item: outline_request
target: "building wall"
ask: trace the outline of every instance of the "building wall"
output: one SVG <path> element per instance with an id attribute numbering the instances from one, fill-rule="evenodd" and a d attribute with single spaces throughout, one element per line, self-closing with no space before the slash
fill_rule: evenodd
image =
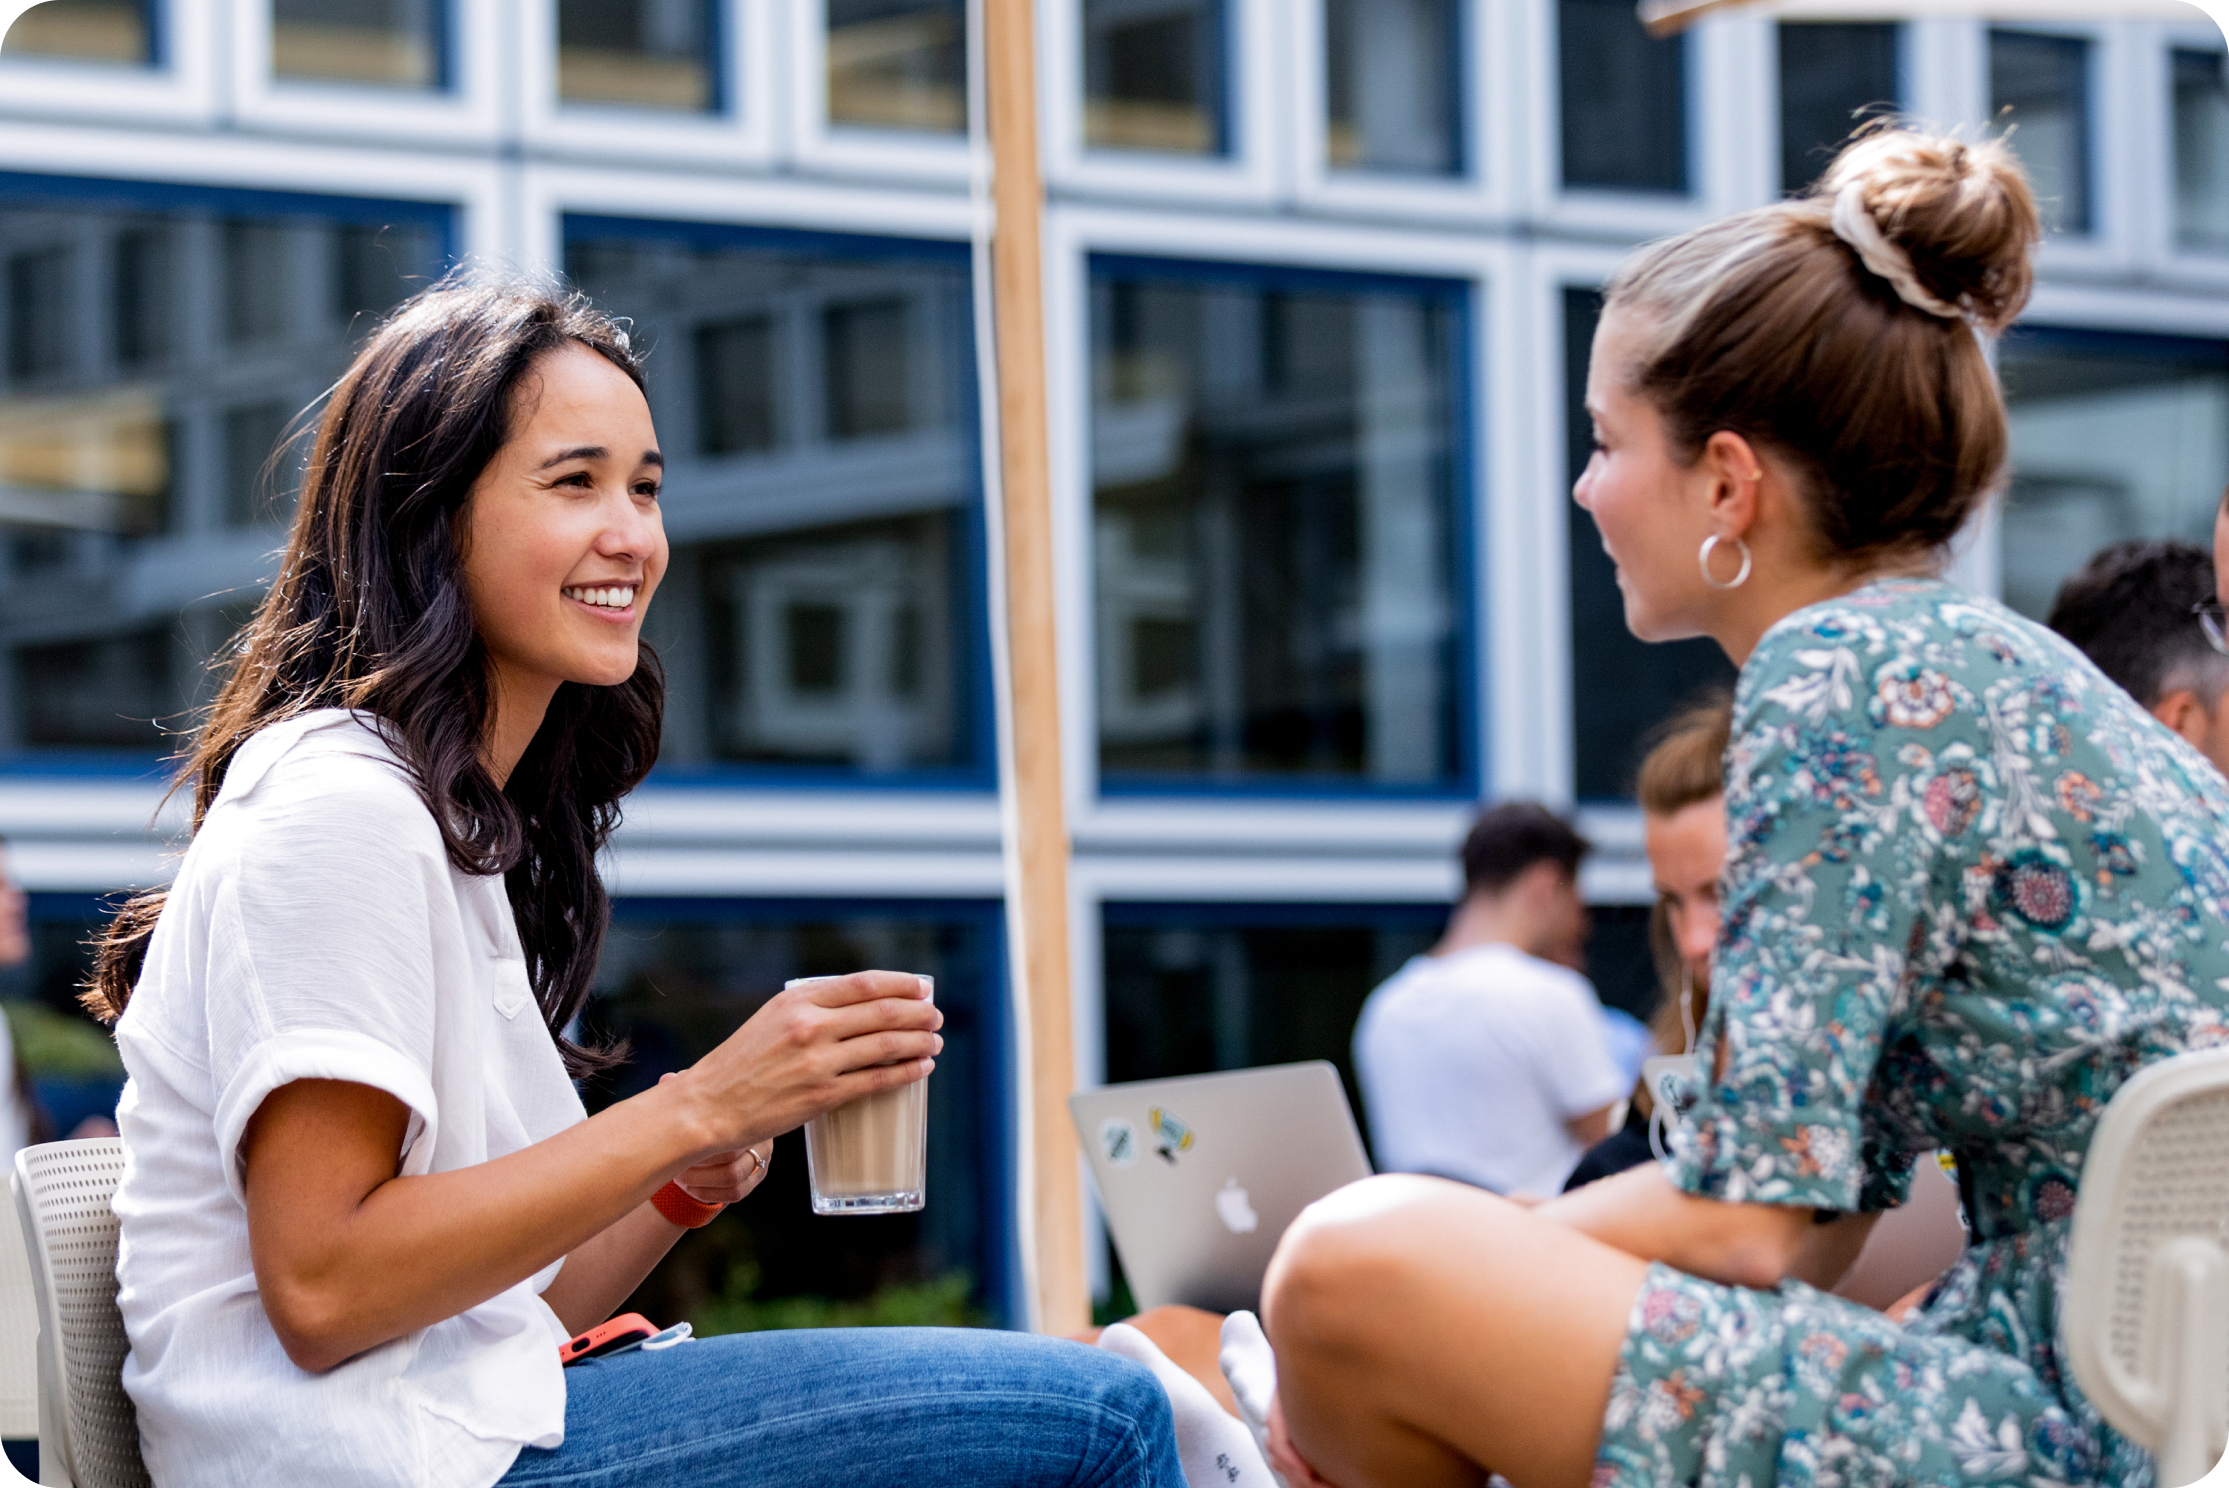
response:
<path id="1" fill-rule="evenodd" d="M 1985 516 L 1955 560 L 1968 583 L 2034 601 L 2074 543 L 2208 528 L 2229 457 L 2229 146 L 2216 33 L 2129 22 L 2026 28 L 2023 40 L 1947 19 L 1832 39 L 1721 15 L 1674 44 L 1640 41 L 1625 0 L 1040 0 L 1049 355 L 1080 1080 L 1108 1070 L 1109 981 L 1227 1002 L 1187 1060 L 1238 1063 L 1269 1047 L 1242 1017 L 1277 961 L 1251 950 L 1303 905 L 1355 931 L 1347 983 L 1379 976 L 1457 887 L 1450 851 L 1476 798 L 1524 794 L 1578 807 L 1598 845 L 1586 888 L 1607 911 L 1651 897 L 1624 782 L 1640 727 L 1722 664 L 1707 652 L 1631 652 L 1568 494 L 1575 439 L 1568 396 L 1592 291 L 1633 244 L 1776 198 L 1808 157 L 1785 133 L 1873 100 L 1976 131 L 2008 100 L 2071 226 L 2045 246 L 2030 338 L 2005 345 L 2023 461 L 2011 513 Z M 349 272 L 418 283 L 447 257 L 571 273 L 652 340 L 652 403 L 676 459 L 666 505 L 679 555 L 659 637 L 677 681 L 667 762 L 632 802 L 609 869 L 623 899 L 705 905 L 995 902 L 1001 891 L 968 240 L 975 220 L 953 0 L 719 0 L 719 4 L 472 0 L 392 6 L 393 34 L 353 32 L 307 0 L 227 0 L 56 0 L 0 62 L 0 245 L 10 257 L 10 385 L 0 422 L 0 520 L 11 521 L 0 627 L 14 654 L 0 685 L 0 823 L 28 888 L 61 897 L 159 881 L 182 817 L 149 770 L 160 739 L 103 701 L 153 675 L 175 707 L 268 576 L 278 516 L 247 502 L 240 460 L 333 375 L 358 327 Z M 135 214 L 170 213 L 177 266 L 171 371 L 141 375 L 51 325 L 58 210 L 104 267 L 77 271 L 89 326 L 142 251 L 116 246 Z M 40 465 L 38 437 L 66 413 L 83 447 L 164 452 L 166 477 Z M 262 360 L 199 351 L 228 344 L 220 281 L 281 348 Z M 1635 914 L 1610 912 L 1604 956 L 1633 982 Z M 284 279 L 295 299 L 263 306 L 254 286 Z"/>

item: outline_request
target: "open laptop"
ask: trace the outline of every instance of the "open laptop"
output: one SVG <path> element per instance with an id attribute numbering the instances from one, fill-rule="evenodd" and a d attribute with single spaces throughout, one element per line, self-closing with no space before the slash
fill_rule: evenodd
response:
<path id="1" fill-rule="evenodd" d="M 1088 1157 L 1130 1289 L 1140 1310 L 1179 1302 L 1218 1311 L 1256 1308 L 1268 1262 L 1282 1234 L 1305 1205 L 1372 1172 L 1336 1069 L 1320 1061 L 1102 1087 L 1070 1096 L 1071 1111 Z"/>

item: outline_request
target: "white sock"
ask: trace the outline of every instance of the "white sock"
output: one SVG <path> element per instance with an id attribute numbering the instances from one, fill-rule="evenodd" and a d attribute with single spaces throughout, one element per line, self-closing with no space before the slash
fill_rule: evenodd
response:
<path id="1" fill-rule="evenodd" d="M 1219 1364 L 1239 1407 L 1243 1419 L 1265 1464 L 1268 1459 L 1268 1413 L 1276 1391 L 1276 1366 L 1273 1351 L 1254 1313 L 1241 1310 L 1229 1314 L 1222 1325 Z M 1286 1488 L 1283 1477 L 1271 1470 L 1278 1488 Z"/>
<path id="2" fill-rule="evenodd" d="M 1230 1415 L 1201 1382 L 1176 1365 L 1143 1333 L 1126 1323 L 1108 1326 L 1100 1335 L 1098 1347 L 1148 1367 L 1160 1380 L 1170 1399 L 1178 1451 L 1188 1488 L 1270 1488 L 1273 1477 L 1247 1426 Z"/>

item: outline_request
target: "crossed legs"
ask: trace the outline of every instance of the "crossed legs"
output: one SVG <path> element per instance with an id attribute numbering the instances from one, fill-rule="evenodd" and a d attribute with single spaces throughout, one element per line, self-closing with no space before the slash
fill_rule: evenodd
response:
<path id="1" fill-rule="evenodd" d="M 1528 1488 L 1587 1488 L 1630 1310 L 1646 1273 L 1644 1262 L 1491 1194 L 1438 1179 L 1393 1176 L 1349 1186 L 1305 1211 L 1281 1243 L 1265 1284 L 1265 1325 L 1277 1354 L 1279 1399 L 1293 1447 L 1322 1478 L 1343 1488 L 1451 1488 L 1479 1484 L 1489 1468 Z"/>

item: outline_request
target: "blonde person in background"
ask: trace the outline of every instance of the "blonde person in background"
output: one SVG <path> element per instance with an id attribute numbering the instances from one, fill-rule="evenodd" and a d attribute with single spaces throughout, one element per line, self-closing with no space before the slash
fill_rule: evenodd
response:
<path id="1" fill-rule="evenodd" d="M 2005 473 L 2009 428 L 1984 343 L 2026 304 L 2040 219 L 2010 149 L 1884 128 L 1849 145 L 1811 195 L 1733 216 L 1639 251 L 1612 279 L 1587 375 L 1597 449 L 1575 489 L 1616 565 L 1629 628 L 1647 641 L 1709 635 L 1740 668 L 1726 769 L 1728 848 L 1696 1107 L 1681 1119 L 1668 1156 L 1532 1208 L 1426 1177 L 1373 1177 L 1310 1207 L 1285 1235 L 1264 1289 L 1279 1395 L 1268 1424 L 1272 1457 L 1293 1488 L 1470 1485 L 1492 1469 L 1525 1488 L 1866 1484 L 1866 1488 L 2143 1488 L 2155 1479 L 2150 1456 L 2111 1429 L 2057 1365 L 2059 1300 L 2076 1197 L 2094 1125 L 2119 1086 L 2144 1065 L 2229 1038 L 2229 785 L 2058 635 L 1937 577 L 1947 547 Z M 1883 1211 L 1901 1201 L 1920 1153 L 1954 1151 L 1976 1240 L 1905 1323 L 1829 1294 Z"/>
<path id="2" fill-rule="evenodd" d="M 1719 932 L 1718 880 L 1727 854 L 1722 761 L 1730 736 L 1732 697 L 1716 692 L 1681 709 L 1653 731 L 1635 786 L 1643 816 L 1645 849 L 1656 894 L 1649 927 L 1651 949 L 1663 994 L 1650 1026 L 1652 1052 L 1662 1057 L 1690 1054 L 1708 1002 L 1711 954 Z M 1566 1182 L 1567 1191 L 1653 1159 L 1651 1128 L 1657 1108 L 1645 1081 L 1635 1084 L 1622 1128 L 1590 1148 Z"/>

